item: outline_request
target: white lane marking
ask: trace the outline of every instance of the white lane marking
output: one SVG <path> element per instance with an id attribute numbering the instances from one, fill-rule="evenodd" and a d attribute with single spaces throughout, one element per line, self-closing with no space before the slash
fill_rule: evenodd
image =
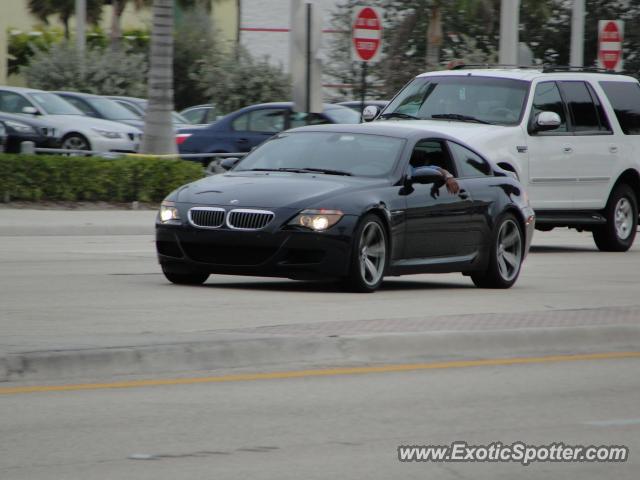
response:
<path id="1" fill-rule="evenodd" d="M 640 425 L 640 418 L 634 418 L 630 419 L 617 419 L 597 421 L 592 421 L 586 422 L 584 423 L 588 425 L 601 427 L 614 426 Z"/>

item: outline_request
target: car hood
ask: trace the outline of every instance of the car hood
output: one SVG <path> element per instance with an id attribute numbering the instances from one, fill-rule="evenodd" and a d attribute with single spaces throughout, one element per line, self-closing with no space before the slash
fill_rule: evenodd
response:
<path id="1" fill-rule="evenodd" d="M 319 174 L 306 174 L 282 172 L 230 172 L 225 174 L 215 175 L 192 183 L 179 190 L 176 201 L 202 205 L 231 206 L 238 208 L 277 208 L 281 207 L 298 208 L 322 208 L 317 204 L 345 193 L 370 188 L 376 185 L 385 183 L 385 180 L 359 177 L 350 177 Z"/>
<path id="2" fill-rule="evenodd" d="M 414 129 L 423 129 L 432 132 L 442 133 L 445 136 L 450 136 L 472 144 L 484 143 L 484 139 L 499 137 L 507 133 L 516 131 L 520 132 L 522 128 L 518 125 L 508 126 L 456 121 L 446 120 L 385 120 L 384 124 L 391 127 L 396 126 L 404 128 L 408 127 Z"/>
<path id="3" fill-rule="evenodd" d="M 88 128 L 93 128 L 115 132 L 124 133 L 142 133 L 139 129 L 133 126 L 117 122 L 79 115 L 42 115 L 39 119 L 51 126 L 58 128 L 62 131 L 74 130 L 78 129 L 85 130 Z"/>

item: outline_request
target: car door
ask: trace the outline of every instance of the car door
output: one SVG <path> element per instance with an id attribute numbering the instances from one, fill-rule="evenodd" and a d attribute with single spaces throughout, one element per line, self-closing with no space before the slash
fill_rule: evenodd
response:
<path id="1" fill-rule="evenodd" d="M 555 81 L 539 82 L 535 87 L 529 119 L 527 144 L 529 159 L 529 182 L 528 187 L 533 209 L 571 209 L 573 205 L 573 190 L 577 178 L 573 163 L 574 139 L 573 133 L 569 131 L 568 114 L 558 86 Z M 559 127 L 550 131 L 537 131 L 533 128 L 538 114 L 545 111 L 557 113 L 562 121 Z"/>
<path id="2" fill-rule="evenodd" d="M 240 115 L 231 122 L 232 134 L 232 140 L 238 152 L 247 152 L 260 144 L 274 135 L 286 129 L 287 121 L 288 109 L 284 108 L 270 107 L 252 110 Z"/>
<path id="3" fill-rule="evenodd" d="M 583 209 L 602 208 L 608 196 L 609 184 L 618 159 L 619 149 L 608 119 L 605 113 L 599 98 L 591 86 L 587 82 L 579 81 L 560 81 L 560 89 L 569 110 L 570 129 L 574 134 L 572 147 L 573 151 L 566 159 L 567 167 L 571 169 L 576 179 L 576 183 L 572 186 L 573 209 Z"/>
<path id="4" fill-rule="evenodd" d="M 470 218 L 470 209 L 472 201 L 468 193 L 456 194 L 449 193 L 444 185 L 438 188 L 433 185 L 414 184 L 405 188 L 406 200 L 406 209 L 405 213 L 406 229 L 404 259 L 424 259 L 442 257 L 454 257 L 468 255 L 473 249 L 468 240 L 467 231 Z M 425 139 L 417 142 L 413 150 L 409 164 L 409 175 L 413 168 L 430 165 L 446 169 L 455 176 L 456 170 L 445 141 L 440 139 Z"/>

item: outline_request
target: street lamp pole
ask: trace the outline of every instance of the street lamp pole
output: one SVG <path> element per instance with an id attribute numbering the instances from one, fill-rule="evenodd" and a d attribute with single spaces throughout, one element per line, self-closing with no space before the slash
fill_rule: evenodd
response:
<path id="1" fill-rule="evenodd" d="M 585 0 L 573 0 L 572 13 L 571 33 L 570 54 L 570 66 L 582 67 L 584 64 L 584 34 L 585 12 Z"/>
<path id="2" fill-rule="evenodd" d="M 519 37 L 518 33 L 519 27 L 519 20 L 520 0 L 502 0 L 501 5 L 499 55 L 499 63 L 505 65 L 514 65 L 518 64 L 518 53 Z"/>

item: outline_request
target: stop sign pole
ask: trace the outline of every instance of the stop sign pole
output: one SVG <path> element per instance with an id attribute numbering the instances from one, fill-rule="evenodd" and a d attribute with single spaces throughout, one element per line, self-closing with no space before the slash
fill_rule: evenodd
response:
<path id="1" fill-rule="evenodd" d="M 352 20 L 352 58 L 356 61 L 361 62 L 362 68 L 361 113 L 363 113 L 366 96 L 366 87 L 367 67 L 368 63 L 377 61 L 381 55 L 382 45 L 382 14 L 381 9 L 369 6 L 361 6 L 355 8 Z"/>

